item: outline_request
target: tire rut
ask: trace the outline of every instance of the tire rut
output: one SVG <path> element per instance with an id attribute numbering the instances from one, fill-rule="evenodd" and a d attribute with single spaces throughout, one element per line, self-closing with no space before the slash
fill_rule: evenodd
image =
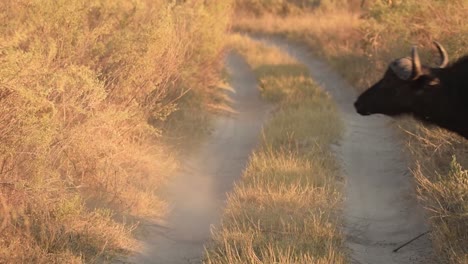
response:
<path id="1" fill-rule="evenodd" d="M 402 144 L 390 125 L 391 120 L 383 116 L 362 117 L 356 114 L 352 105 L 357 95 L 355 90 L 326 64 L 313 56 L 308 48 L 302 45 L 290 42 L 280 37 L 257 37 L 253 38 L 278 47 L 303 64 L 307 66 L 314 80 L 332 95 L 337 104 L 340 113 L 345 126 L 345 130 L 342 139 L 335 149 L 337 155 L 342 165 L 345 182 L 345 196 L 344 207 L 345 229 L 347 236 L 346 242 L 353 263 L 371 264 L 412 263 L 430 263 L 432 251 L 430 240 L 427 236 L 421 238 L 395 253 L 392 252 L 397 246 L 426 231 L 428 227 L 422 207 L 417 202 L 414 183 L 406 162 Z"/>
<path id="2" fill-rule="evenodd" d="M 232 189 L 235 181 L 240 178 L 250 155 L 258 142 L 262 127 L 268 116 L 271 107 L 262 100 L 257 85 L 257 80 L 252 71 L 243 58 L 233 52 L 227 56 L 226 64 L 231 77 L 231 85 L 234 91 L 230 96 L 234 113 L 215 117 L 212 133 L 200 148 L 183 161 L 180 172 L 168 186 L 165 192 L 165 198 L 170 204 L 170 212 L 168 218 L 145 227 L 144 251 L 129 261 L 136 263 L 153 263 L 176 264 L 201 263 L 204 252 L 204 245 L 210 241 L 211 227 L 218 225 L 226 199 L 226 193 Z"/>

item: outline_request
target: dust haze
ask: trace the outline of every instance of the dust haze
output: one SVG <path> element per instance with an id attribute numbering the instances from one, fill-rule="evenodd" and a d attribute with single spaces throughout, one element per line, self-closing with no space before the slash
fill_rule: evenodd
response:
<path id="1" fill-rule="evenodd" d="M 200 263 L 204 252 L 204 246 L 210 239 L 210 228 L 219 224 L 226 197 L 226 193 L 232 189 L 235 181 L 240 178 L 250 155 L 257 144 L 261 131 L 262 125 L 267 118 L 270 107 L 261 98 L 257 85 L 256 79 L 246 62 L 238 54 L 232 53 L 227 56 L 226 62 L 230 75 L 231 85 L 234 91 L 230 96 L 232 100 L 233 114 L 217 116 L 214 121 L 212 133 L 207 141 L 203 144 L 183 162 L 181 171 L 168 186 L 165 198 L 171 205 L 169 217 L 164 221 L 145 227 L 147 240 L 144 244 L 145 248 L 143 253 L 131 261 L 138 263 L 163 263 L 167 264 Z"/>

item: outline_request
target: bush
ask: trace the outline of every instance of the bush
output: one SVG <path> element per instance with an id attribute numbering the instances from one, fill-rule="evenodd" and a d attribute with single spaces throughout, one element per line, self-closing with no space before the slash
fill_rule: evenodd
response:
<path id="1" fill-rule="evenodd" d="M 229 17 L 230 3 L 202 3 L 190 0 L 179 4 L 168 4 L 164 1 L 60 0 L 56 1 L 20 0 L 0 2 L 0 233 L 0 262 L 67 263 L 102 260 L 136 248 L 131 236 L 133 227 L 117 220 L 125 216 L 162 216 L 165 212 L 165 203 L 154 194 L 176 167 L 175 160 L 161 138 L 165 131 L 163 123 L 180 107 L 177 100 L 189 90 L 203 99 L 198 102 L 198 109 L 206 108 L 216 93 L 220 79 L 223 38 Z"/>

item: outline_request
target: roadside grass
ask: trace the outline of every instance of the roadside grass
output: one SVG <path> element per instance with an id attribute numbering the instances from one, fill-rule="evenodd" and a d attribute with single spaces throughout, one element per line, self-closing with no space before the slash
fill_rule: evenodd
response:
<path id="1" fill-rule="evenodd" d="M 166 139 L 175 134 L 180 140 L 202 134 L 208 122 L 206 115 L 210 108 L 224 102 L 219 98 L 226 30 L 230 19 L 230 0 L 215 3 L 154 1 L 98 0 L 85 1 L 77 0 L 19 0 L 0 2 L 0 263 L 95 263 L 110 262 L 116 255 L 129 253 L 139 248 L 133 236 L 137 220 L 146 217 L 163 217 L 166 212 L 166 203 L 156 194 L 177 168 L 176 152 Z M 180 113 L 192 109 L 190 119 Z"/>
<path id="2" fill-rule="evenodd" d="M 247 12 L 241 12 L 233 26 L 236 30 L 257 33 L 281 35 L 307 44 L 317 55 L 322 57 L 361 92 L 381 77 L 391 60 L 409 55 L 411 46 L 418 43 L 423 63 L 434 64 L 438 62 L 438 56 L 432 43 L 433 39 L 441 42 L 446 48 L 452 61 L 459 57 L 468 53 L 466 46 L 468 42 L 468 25 L 465 20 L 468 9 L 468 2 L 463 0 L 457 1 L 366 1 L 366 5 L 361 9 L 354 4 L 333 5 L 319 6 L 312 10 L 308 9 L 288 15 L 279 15 L 268 11 L 260 16 L 253 16 Z M 393 122 L 401 131 L 411 158 L 411 168 L 416 180 L 419 198 L 427 210 L 431 224 L 431 235 L 438 263 L 468 263 L 468 192 L 466 168 L 468 168 L 467 141 L 454 134 L 438 128 L 426 126 L 409 118 L 403 118 Z"/>
<path id="3" fill-rule="evenodd" d="M 341 201 L 339 168 L 329 147 L 340 137 L 341 125 L 335 106 L 329 96 L 318 87 L 309 77 L 306 68 L 275 48 L 239 35 L 234 35 L 230 45 L 244 57 L 258 77 L 260 90 L 265 99 L 275 104 L 276 108 L 271 119 L 264 128 L 261 144 L 251 157 L 242 179 L 237 185 L 228 199 L 221 226 L 213 232 L 213 242 L 207 249 L 205 263 L 345 263 L 346 255 L 343 246 L 343 239 L 340 229 L 341 224 L 340 217 Z"/>
<path id="4" fill-rule="evenodd" d="M 441 129 L 429 127 L 420 124 L 415 125 L 413 120 L 407 119 L 398 121 L 398 125 L 406 135 L 407 150 L 412 158 L 412 165 L 411 169 L 416 179 L 419 196 L 430 217 L 433 245 L 439 254 L 439 263 L 458 263 L 463 264 L 468 263 L 468 173 L 468 159 L 467 155 L 468 145 L 465 139 Z"/>

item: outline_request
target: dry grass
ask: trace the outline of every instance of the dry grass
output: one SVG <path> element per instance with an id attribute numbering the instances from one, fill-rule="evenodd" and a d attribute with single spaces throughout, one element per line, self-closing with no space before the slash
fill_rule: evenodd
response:
<path id="1" fill-rule="evenodd" d="M 450 1 L 425 1 L 366 1 L 365 9 L 358 10 L 355 5 L 346 4 L 323 8 L 319 7 L 312 11 L 307 10 L 288 16 L 273 14 L 255 17 L 249 16 L 238 17 L 234 26 L 238 30 L 271 34 L 280 34 L 306 43 L 319 55 L 327 59 L 333 67 L 352 83 L 359 90 L 363 90 L 382 76 L 389 62 L 393 59 L 409 55 L 411 45 L 418 43 L 423 59 L 427 63 L 433 63 L 438 60 L 432 44 L 433 39 L 443 43 L 452 59 L 468 53 L 466 48 L 468 41 L 468 25 L 465 20 L 468 9 L 468 2 L 464 0 Z M 465 169 L 468 165 L 467 145 L 466 141 L 453 134 L 438 128 L 424 126 L 410 119 L 396 121 L 406 138 L 408 151 L 411 155 L 413 173 L 418 183 L 419 198 L 428 210 L 433 230 L 431 235 L 440 263 L 468 263 L 468 191 Z"/>
<path id="2" fill-rule="evenodd" d="M 440 129 L 426 127 L 422 125 L 415 125 L 413 120 L 406 119 L 397 122 L 407 136 L 407 148 L 412 158 L 412 171 L 418 184 L 418 190 L 419 196 L 429 213 L 432 227 L 432 232 L 431 236 L 435 247 L 439 254 L 439 262 L 444 263 L 468 263 L 468 245 L 468 173 L 466 169 L 468 165 L 468 157 L 467 153 L 468 145 L 464 139 L 458 136 Z"/>
<path id="3" fill-rule="evenodd" d="M 274 115 L 264 129 L 262 143 L 252 156 L 241 181 L 229 197 L 221 227 L 213 233 L 214 241 L 207 251 L 205 263 L 344 263 L 346 258 L 343 249 L 343 238 L 339 228 L 341 224 L 339 215 L 341 196 L 337 182 L 338 168 L 329 147 L 340 136 L 341 124 L 334 105 L 329 97 L 308 77 L 306 68 L 276 49 L 235 34 L 231 44 L 236 49 L 244 56 L 257 74 L 262 95 L 268 100 L 275 102 L 278 106 Z"/>
<path id="4" fill-rule="evenodd" d="M 190 137 L 197 130 L 201 135 L 207 120 L 204 114 L 210 106 L 223 103 L 219 96 L 225 31 L 229 22 L 230 2 L 202 4 L 199 0 L 170 5 L 165 1 L 136 0 L 131 2 L 122 0 L 65 1 L 20 0 L 0 2 L 0 263 L 59 263 L 106 262 L 117 254 L 126 253 L 137 248 L 131 234 L 135 226 L 126 219 L 150 216 L 159 218 L 165 214 L 165 203 L 155 193 L 178 166 L 174 151 L 166 143 L 166 138 L 176 134 L 178 139 L 188 132 L 183 128 L 190 127 Z M 184 111 L 191 111 L 193 119 L 179 117 Z"/>

